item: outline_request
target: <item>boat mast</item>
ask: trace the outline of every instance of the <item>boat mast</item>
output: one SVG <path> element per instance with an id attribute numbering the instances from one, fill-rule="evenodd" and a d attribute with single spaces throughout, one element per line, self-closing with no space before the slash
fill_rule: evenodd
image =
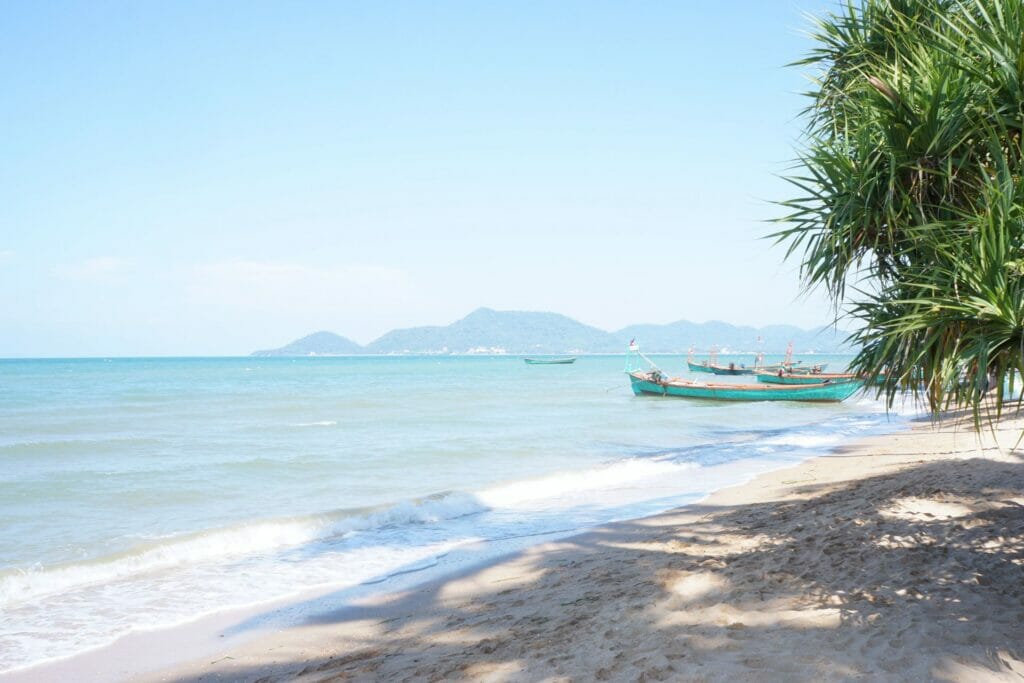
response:
<path id="1" fill-rule="evenodd" d="M 635 338 L 629 342 L 626 358 L 625 372 L 629 373 L 639 369 L 639 363 L 635 369 L 634 367 L 634 354 L 639 355 L 639 346 L 635 342 Z"/>
<path id="2" fill-rule="evenodd" d="M 652 369 L 660 372 L 660 368 L 650 359 L 639 350 L 639 346 L 634 340 L 629 343 L 626 364 L 626 372 L 629 373 L 642 369 L 638 360 L 634 368 L 633 359 L 635 354 L 636 358 L 646 361 Z"/>

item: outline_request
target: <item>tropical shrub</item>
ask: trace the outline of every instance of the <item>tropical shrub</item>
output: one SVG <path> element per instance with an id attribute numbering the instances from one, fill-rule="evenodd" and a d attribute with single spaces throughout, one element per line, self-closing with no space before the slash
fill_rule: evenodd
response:
<path id="1" fill-rule="evenodd" d="M 800 258 L 803 281 L 810 288 L 823 288 L 831 295 L 838 317 L 850 317 L 860 323 L 852 338 L 860 348 L 851 369 L 870 375 L 887 373 L 878 391 L 890 401 L 909 388 L 936 413 L 952 406 L 978 406 L 989 387 L 1002 407 L 1004 380 L 1024 371 L 1024 161 L 1020 134 L 1024 128 L 1024 2 L 1017 0 L 863 0 L 814 21 L 812 51 L 796 64 L 813 70 L 805 133 L 790 181 L 799 193 L 783 204 L 788 210 L 774 238 L 788 246 L 787 257 Z"/>

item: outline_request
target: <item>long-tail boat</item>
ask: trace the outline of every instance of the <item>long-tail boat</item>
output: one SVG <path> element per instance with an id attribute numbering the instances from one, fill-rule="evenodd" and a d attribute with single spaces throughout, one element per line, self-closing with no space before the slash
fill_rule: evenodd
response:
<path id="1" fill-rule="evenodd" d="M 755 370 L 753 367 L 748 367 L 742 364 L 730 363 L 728 366 L 716 365 L 709 366 L 712 373 L 716 375 L 750 375 L 754 374 Z"/>
<path id="2" fill-rule="evenodd" d="M 709 353 L 708 359 L 697 362 L 694 358 L 694 348 L 690 347 L 687 357 L 687 367 L 692 372 L 709 373 L 717 375 L 752 375 L 759 372 L 776 372 L 780 370 L 789 373 L 801 374 L 821 372 L 827 367 L 825 363 L 811 366 L 801 366 L 802 361 L 792 359 L 792 343 L 790 343 L 784 360 L 780 363 L 768 365 L 764 365 L 764 353 L 758 353 L 755 357 L 754 363 L 751 367 L 741 363 L 730 362 L 726 365 L 718 363 L 718 348 L 713 346 Z"/>
<path id="3" fill-rule="evenodd" d="M 793 360 L 793 348 L 794 344 L 791 340 L 787 346 L 784 358 L 781 363 L 756 368 L 760 371 L 777 373 L 780 370 L 789 374 L 814 374 L 823 372 L 827 368 L 827 364 L 802 365 L 803 360 Z"/>
<path id="4" fill-rule="evenodd" d="M 635 395 L 649 395 L 727 401 L 793 401 L 816 402 L 841 402 L 861 388 L 860 381 L 832 382 L 828 380 L 813 384 L 790 385 L 709 383 L 665 377 L 661 372 L 656 370 L 629 372 L 632 389 Z"/>
<path id="5" fill-rule="evenodd" d="M 542 359 L 534 358 L 524 358 L 524 363 L 531 365 L 553 365 L 570 364 L 574 363 L 577 359 L 576 357 L 567 357 L 563 358 L 546 358 Z"/>
<path id="6" fill-rule="evenodd" d="M 691 373 L 708 373 L 712 372 L 707 360 L 702 360 L 699 362 L 694 362 L 691 360 L 686 360 L 686 367 L 689 368 Z"/>
<path id="7" fill-rule="evenodd" d="M 711 364 L 717 356 L 717 352 L 715 348 L 712 348 L 710 355 L 712 360 L 705 360 L 698 362 L 694 362 L 693 358 L 694 348 L 690 347 L 687 358 L 687 364 L 688 368 L 691 372 L 708 373 L 712 373 Z"/>
<path id="8" fill-rule="evenodd" d="M 780 368 L 789 374 L 807 375 L 810 374 L 822 374 L 824 370 L 828 367 L 828 363 L 822 363 L 808 366 L 804 366 L 780 364 L 771 366 L 766 366 L 763 370 L 777 372 Z"/>
<path id="9" fill-rule="evenodd" d="M 717 363 L 718 351 L 717 347 L 713 346 L 710 351 L 708 359 L 698 363 L 693 360 L 694 348 L 690 347 L 687 358 L 687 364 L 689 371 L 694 372 L 711 373 L 717 375 L 749 375 L 754 373 L 754 368 L 732 362 L 727 365 L 721 365 Z M 755 359 L 755 368 L 759 362 Z"/>

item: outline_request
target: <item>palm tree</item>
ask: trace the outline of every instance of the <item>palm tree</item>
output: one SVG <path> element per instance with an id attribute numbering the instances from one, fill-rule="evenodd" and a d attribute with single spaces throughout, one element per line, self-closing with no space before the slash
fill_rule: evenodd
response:
<path id="1" fill-rule="evenodd" d="M 879 391 L 892 403 L 898 392 L 910 387 L 936 412 L 951 406 L 979 406 L 983 394 L 994 381 L 998 406 L 1002 406 L 1004 378 L 1024 369 L 1024 161 L 1020 137 L 1024 126 L 1024 4 L 1019 0 L 862 0 L 815 21 L 812 52 L 797 64 L 815 69 L 809 105 L 804 112 L 806 131 L 791 182 L 800 194 L 787 202 L 783 228 L 771 236 L 788 246 L 787 257 L 799 257 L 806 286 L 826 289 L 839 312 L 862 323 L 853 339 L 861 346 L 851 368 L 871 376 L 887 372 Z"/>

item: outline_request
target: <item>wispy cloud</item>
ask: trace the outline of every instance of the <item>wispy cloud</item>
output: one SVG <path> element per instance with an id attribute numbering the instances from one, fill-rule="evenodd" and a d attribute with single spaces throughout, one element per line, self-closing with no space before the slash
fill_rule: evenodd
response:
<path id="1" fill-rule="evenodd" d="M 5 249 L 0 249 L 0 265 L 4 265 L 13 261 L 15 257 L 15 253 L 13 250 Z"/>
<path id="2" fill-rule="evenodd" d="M 99 284 L 117 284 L 124 281 L 128 263 L 121 259 L 109 256 L 100 256 L 58 266 L 53 269 L 53 274 L 62 279 L 77 282 Z"/>

